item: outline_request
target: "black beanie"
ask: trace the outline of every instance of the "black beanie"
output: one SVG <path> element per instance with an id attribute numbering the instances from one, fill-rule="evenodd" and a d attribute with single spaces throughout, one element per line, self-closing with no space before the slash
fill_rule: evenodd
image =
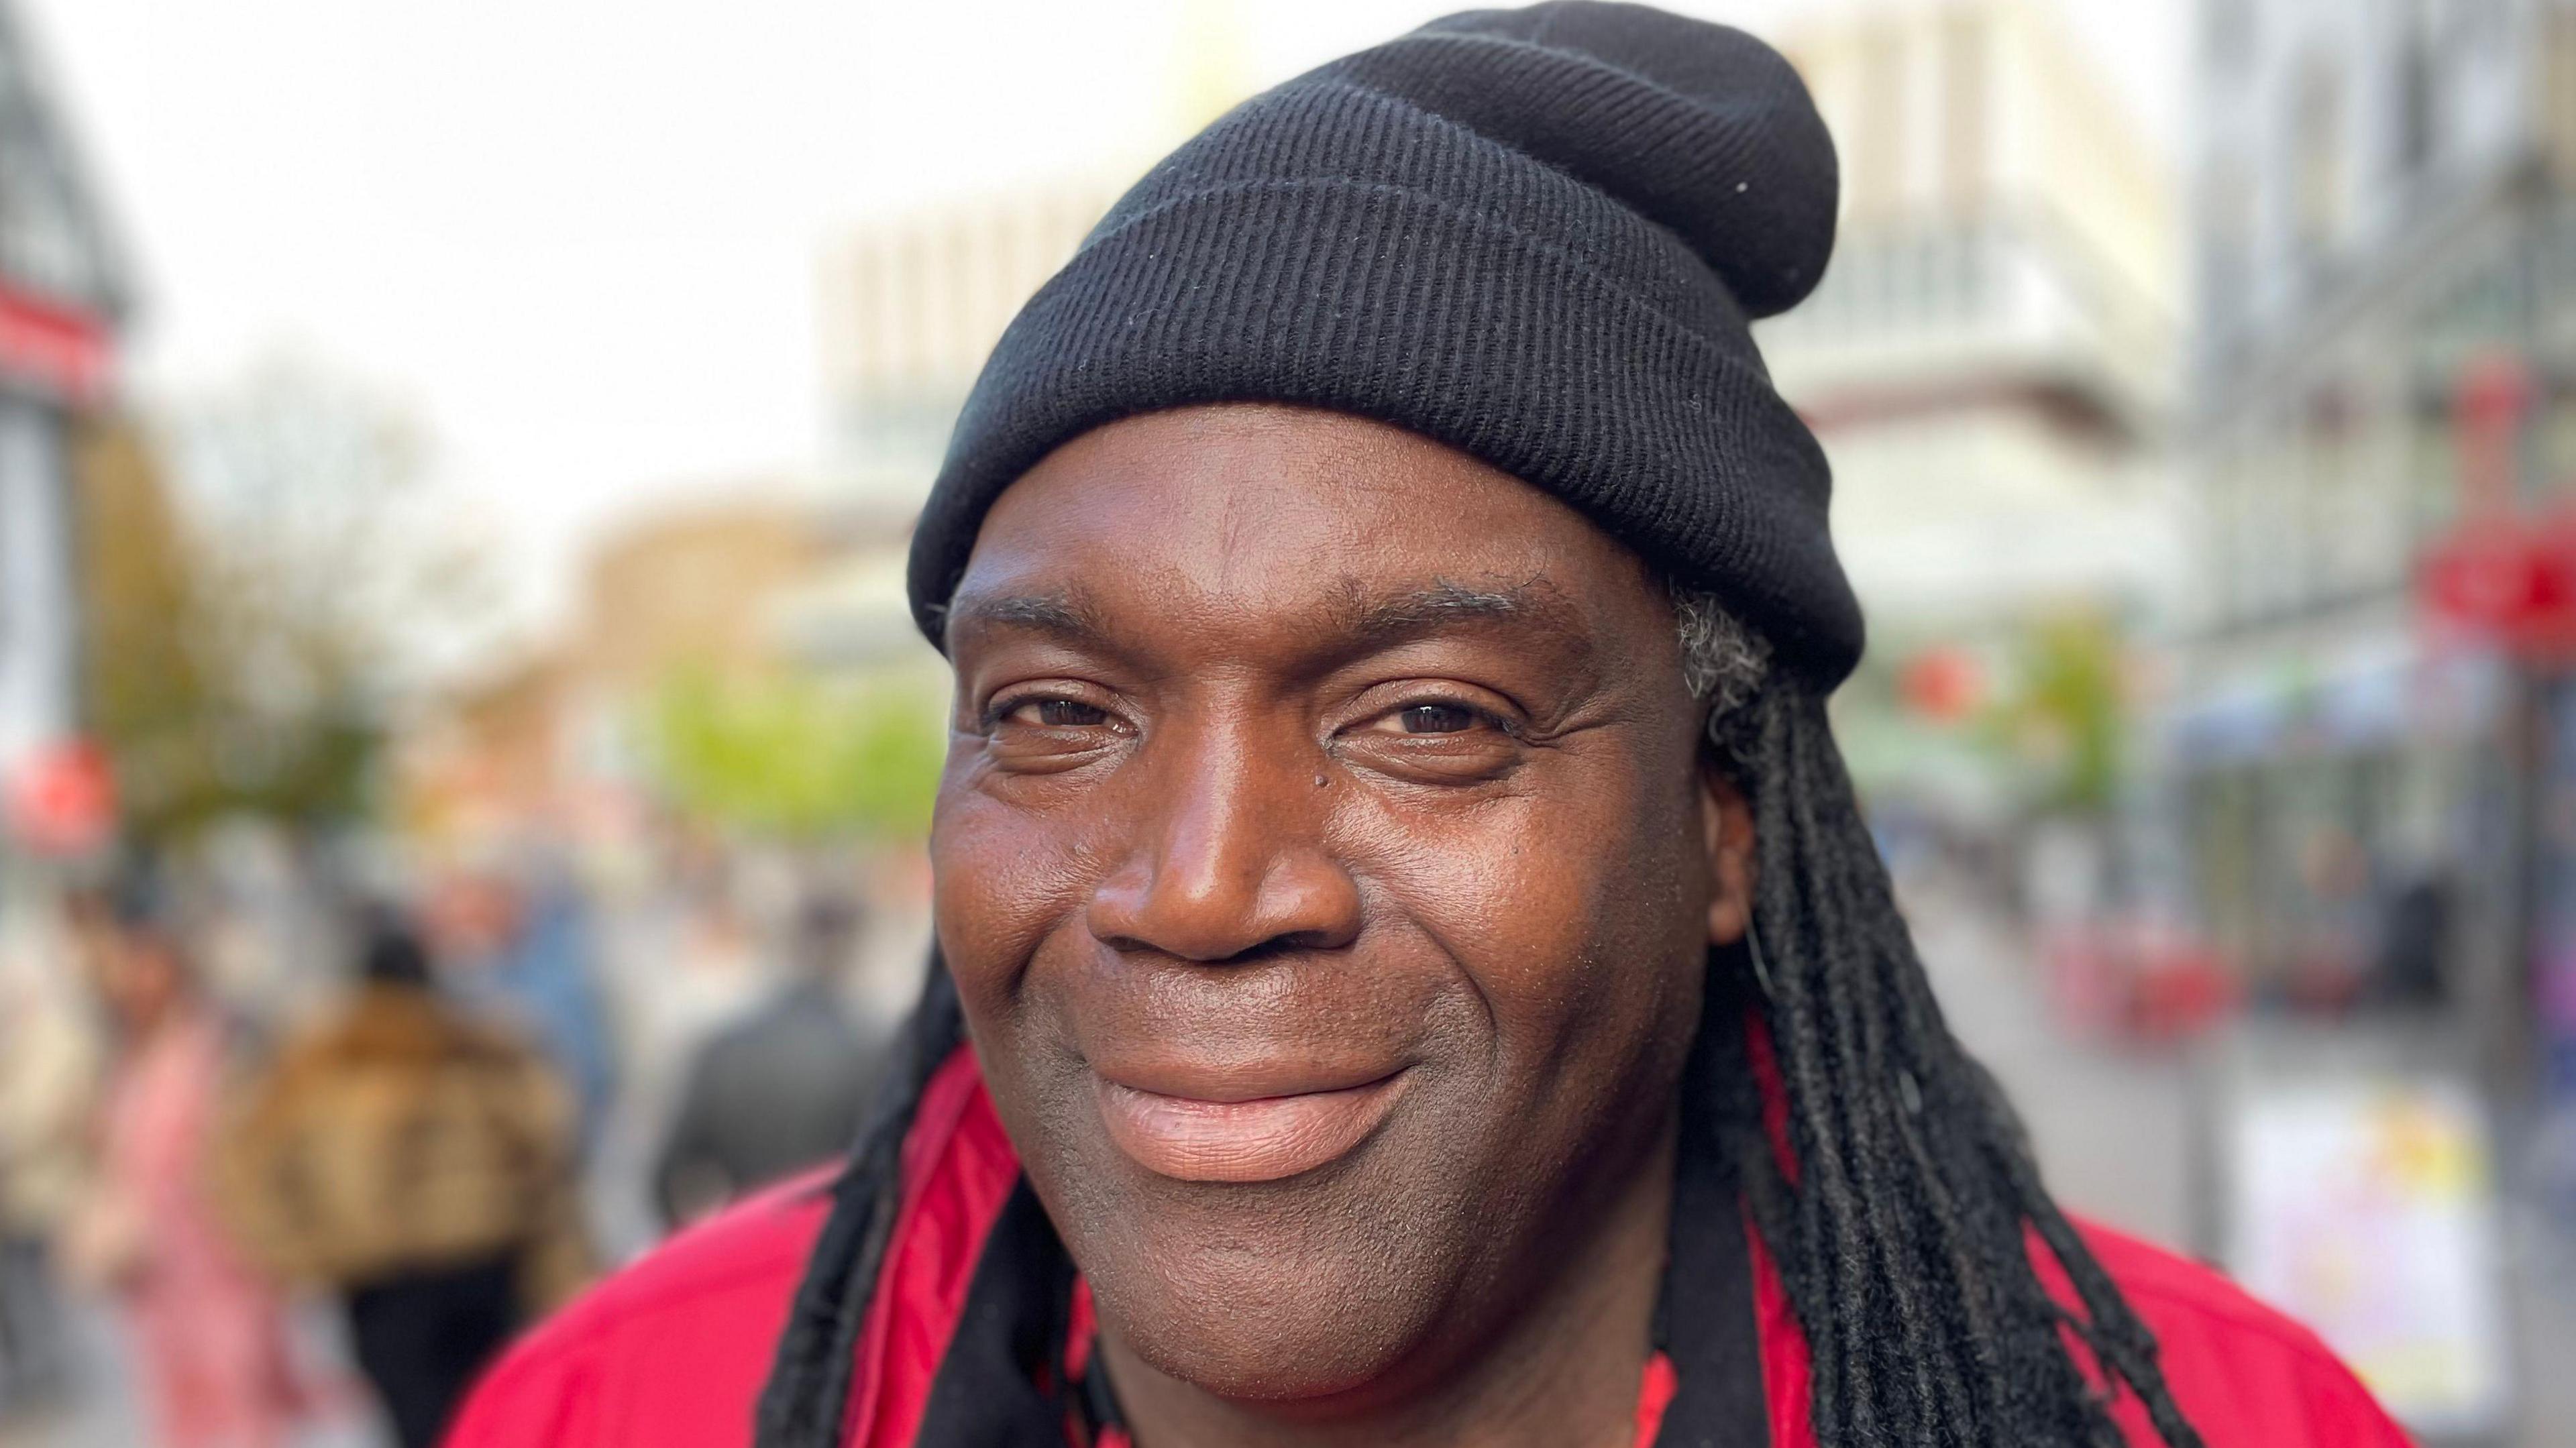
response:
<path id="1" fill-rule="evenodd" d="M 934 641 L 987 509 L 1008 485 L 1060 444 L 1120 417 L 1191 404 L 1254 400 L 1310 405 L 1386 421 L 1469 454 L 1566 500 L 1683 586 L 1711 592 L 1770 642 L 1779 661 L 1830 687 L 1859 657 L 1863 625 L 1827 532 L 1829 470 L 1810 432 L 1774 391 L 1746 324 L 1793 306 L 1815 286 L 1832 248 L 1838 185 L 1833 145 L 1798 75 L 1777 52 L 1743 32 L 1634 5 L 1555 0 L 1522 10 L 1461 13 L 1305 74 L 1238 106 L 1157 166 L 1123 197 L 1009 326 L 967 400 L 911 547 L 909 589 L 916 620 Z"/>

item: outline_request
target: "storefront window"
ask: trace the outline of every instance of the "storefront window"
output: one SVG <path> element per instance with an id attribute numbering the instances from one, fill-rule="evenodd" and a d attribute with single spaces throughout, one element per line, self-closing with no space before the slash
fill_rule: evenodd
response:
<path id="1" fill-rule="evenodd" d="M 2409 490 L 2414 534 L 2419 543 L 2440 534 L 2454 522 L 2459 512 L 2461 485 L 2455 429 L 2451 425 L 2448 398 L 2431 377 L 2420 373 L 2408 394 L 2409 415 L 2405 451 L 2411 486 Z"/>

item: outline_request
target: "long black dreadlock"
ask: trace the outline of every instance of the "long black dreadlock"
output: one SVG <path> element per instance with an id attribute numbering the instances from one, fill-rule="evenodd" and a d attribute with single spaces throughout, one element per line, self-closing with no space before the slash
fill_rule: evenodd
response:
<path id="1" fill-rule="evenodd" d="M 1948 1031 L 1865 824 L 1817 690 L 1785 672 L 1765 669 L 1763 646 L 1702 595 L 1678 595 L 1687 680 L 1708 711 L 1710 760 L 1744 792 L 1755 818 L 1758 874 L 1753 927 L 1744 948 L 1712 953 L 1709 1010 L 1687 1085 L 1685 1149 L 1727 1152 L 1812 1352 L 1812 1419 L 1819 1448 L 1958 1448 L 2036 1444 L 2115 1448 L 2124 1441 L 2106 1411 L 2111 1391 L 2133 1392 L 2168 1448 L 2200 1448 L 2160 1372 L 2155 1339 L 2044 1188 L 2021 1126 L 1993 1080 Z M 809 1262 L 757 1412 L 758 1448 L 838 1448 L 863 1320 L 897 1211 L 900 1147 L 926 1083 L 964 1036 L 955 987 L 935 956 L 879 1110 L 834 1189 L 835 1204 Z M 1738 1047 L 1748 1007 L 1765 1026 L 1787 1106 L 1788 1167 L 1763 1128 L 1760 1093 Z M 2044 1288 L 2031 1256 L 2033 1236 L 2073 1283 L 2079 1311 L 2065 1311 Z M 2068 1335 L 2084 1343 L 2106 1386 L 2097 1392 L 2066 1347 Z"/>

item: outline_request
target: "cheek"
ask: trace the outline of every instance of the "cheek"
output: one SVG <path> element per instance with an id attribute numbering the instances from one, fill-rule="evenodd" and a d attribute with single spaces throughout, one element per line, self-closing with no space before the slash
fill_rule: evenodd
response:
<path id="1" fill-rule="evenodd" d="M 1465 812 L 1443 811 L 1434 819 L 1384 810 L 1358 825 L 1385 888 L 1464 970 L 1494 1017 L 1500 1051 L 1529 1060 L 1579 1053 L 1588 1060 L 1630 1048 L 1641 1034 L 1660 1032 L 1677 988 L 1695 980 L 1702 966 L 1707 884 L 1695 863 L 1695 818 L 1670 791 L 1649 789 L 1627 771 L 1572 771 L 1581 783 L 1496 798 Z"/>
<path id="2" fill-rule="evenodd" d="M 1032 956 L 1055 928 L 1079 911 L 1090 889 L 1090 849 L 1080 833 L 1006 805 L 970 788 L 953 784 L 944 788 L 936 810 L 930 843 L 934 925 L 941 950 L 957 982 L 971 1022 L 980 1028 L 1012 998 Z"/>

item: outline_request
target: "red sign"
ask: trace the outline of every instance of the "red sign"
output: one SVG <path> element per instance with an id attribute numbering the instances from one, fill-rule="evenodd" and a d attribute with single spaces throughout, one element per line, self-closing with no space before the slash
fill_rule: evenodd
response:
<path id="1" fill-rule="evenodd" d="M 88 741 L 72 741 L 39 750 L 23 763 L 9 783 L 7 806 L 11 833 L 23 846 L 38 853 L 62 856 L 91 854 L 110 843 L 116 823 L 116 792 L 110 764 L 102 751 Z"/>
<path id="2" fill-rule="evenodd" d="M 2541 519 L 2490 517 L 2465 522 L 2426 551 L 2419 575 L 2419 595 L 2427 612 L 2438 620 L 2492 640 L 2520 656 L 2557 658 L 2576 657 L 2576 518 L 2563 514 Z"/>
<path id="3" fill-rule="evenodd" d="M 105 391 L 110 378 L 112 358 L 107 331 L 99 318 L 0 284 L 0 377 L 35 387 L 75 406 L 95 402 Z"/>
<path id="4" fill-rule="evenodd" d="M 1983 693 L 1983 681 L 1975 659 L 1964 650 L 1953 646 L 1938 646 L 1922 651 L 1904 665 L 1899 680 L 1900 693 L 1910 708 L 1937 722 L 1952 723 L 1967 717 L 1977 706 Z"/>

